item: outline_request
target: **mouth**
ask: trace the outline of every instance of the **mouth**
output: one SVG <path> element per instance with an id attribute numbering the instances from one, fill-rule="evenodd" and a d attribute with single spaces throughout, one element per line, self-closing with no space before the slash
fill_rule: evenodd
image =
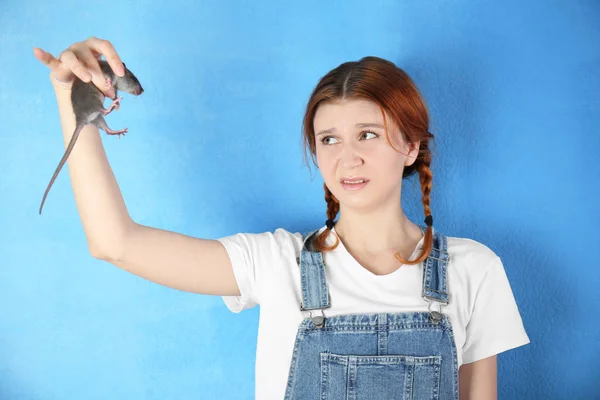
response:
<path id="1" fill-rule="evenodd" d="M 363 188 L 371 181 L 363 177 L 355 177 L 351 178 L 349 177 L 345 177 L 340 180 L 340 183 L 342 187 L 346 190 L 351 191 L 355 191 L 359 190 Z"/>

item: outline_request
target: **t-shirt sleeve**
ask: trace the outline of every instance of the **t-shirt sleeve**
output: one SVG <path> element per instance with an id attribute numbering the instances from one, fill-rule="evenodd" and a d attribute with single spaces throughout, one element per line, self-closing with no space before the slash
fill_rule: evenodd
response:
<path id="1" fill-rule="evenodd" d="M 525 330 L 519 310 L 503 265 L 500 257 L 496 256 L 489 266 L 477 291 L 472 314 L 466 328 L 466 339 L 463 349 L 463 364 L 471 363 L 529 343 L 530 340 Z"/>
<path id="2" fill-rule="evenodd" d="M 240 291 L 240 296 L 222 296 L 223 301 L 232 312 L 237 313 L 260 304 L 262 283 L 274 265 L 280 264 L 280 259 L 290 241 L 293 235 L 284 229 L 279 228 L 274 232 L 252 233 L 238 233 L 234 235 L 216 239 L 223 244 L 231 261 L 234 275 Z"/>
<path id="3" fill-rule="evenodd" d="M 258 303 L 256 296 L 257 277 L 256 274 L 259 263 L 257 259 L 258 252 L 257 248 L 260 238 L 255 237 L 255 234 L 239 233 L 234 235 L 216 239 L 224 245 L 232 265 L 234 275 L 240 291 L 241 296 L 222 296 L 223 301 L 232 312 L 238 313 L 246 309 L 255 307 Z"/>

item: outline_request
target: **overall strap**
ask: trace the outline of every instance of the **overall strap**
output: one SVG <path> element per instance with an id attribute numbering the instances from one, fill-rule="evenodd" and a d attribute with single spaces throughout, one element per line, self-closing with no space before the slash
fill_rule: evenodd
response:
<path id="1" fill-rule="evenodd" d="M 330 297 L 326 283 L 324 265 L 322 253 L 314 249 L 313 245 L 313 241 L 319 229 L 303 234 L 303 245 L 299 260 L 301 278 L 302 298 L 301 311 L 309 311 L 330 308 Z M 321 325 L 324 319 L 323 317 L 313 317 L 311 312 L 311 316 L 316 325 Z"/>
<path id="2" fill-rule="evenodd" d="M 447 286 L 447 267 L 449 260 L 449 254 L 447 250 L 447 237 L 433 228 L 433 243 L 432 248 L 428 256 L 424 261 L 423 281 L 422 290 L 422 296 L 426 301 L 430 303 L 430 312 L 431 310 L 432 300 L 447 306 L 449 302 L 449 296 Z M 431 311 L 432 322 L 438 322 L 441 317 L 441 312 Z M 421 230 L 424 232 L 426 228 L 421 226 Z"/>

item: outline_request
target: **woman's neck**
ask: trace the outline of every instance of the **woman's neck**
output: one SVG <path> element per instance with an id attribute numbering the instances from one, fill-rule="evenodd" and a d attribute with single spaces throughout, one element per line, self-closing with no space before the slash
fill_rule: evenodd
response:
<path id="1" fill-rule="evenodd" d="M 411 254 L 416 245 L 423 236 L 423 234 L 419 226 L 410 221 L 400 210 L 399 214 L 392 217 L 388 214 L 379 216 L 371 215 L 368 216 L 357 214 L 345 218 L 342 214 L 334 228 L 346 248 L 350 251 L 368 256 L 382 256 L 387 254 L 392 255 L 398 252 Z"/>

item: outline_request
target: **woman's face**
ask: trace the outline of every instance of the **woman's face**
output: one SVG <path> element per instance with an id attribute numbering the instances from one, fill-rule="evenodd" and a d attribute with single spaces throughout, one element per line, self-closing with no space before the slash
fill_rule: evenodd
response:
<path id="1" fill-rule="evenodd" d="M 316 139 L 316 158 L 319 169 L 327 186 L 340 203 L 341 208 L 345 206 L 358 209 L 373 209 L 388 203 L 398 203 L 400 199 L 403 169 L 414 162 L 418 153 L 419 141 L 411 148 L 401 139 L 392 120 L 386 114 L 386 121 L 391 134 L 396 138 L 391 141 L 401 152 L 391 147 L 386 139 L 383 117 L 378 105 L 372 101 L 361 99 L 352 99 L 333 103 L 325 103 L 319 106 L 314 119 L 314 127 Z M 342 183 L 346 179 L 354 180 L 365 178 L 368 183 L 355 185 Z"/>

